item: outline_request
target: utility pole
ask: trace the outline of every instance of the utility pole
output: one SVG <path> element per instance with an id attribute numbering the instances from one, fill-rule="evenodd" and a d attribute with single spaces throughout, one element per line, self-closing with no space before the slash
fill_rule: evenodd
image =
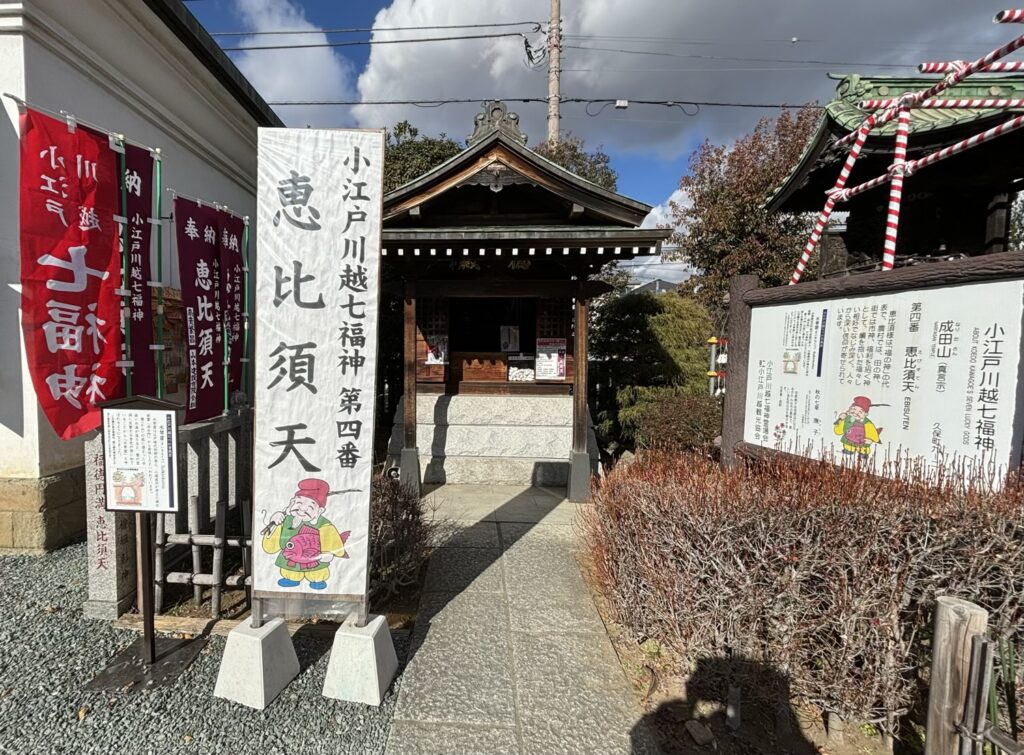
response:
<path id="1" fill-rule="evenodd" d="M 560 112 L 560 66 L 561 32 L 560 0 L 551 0 L 551 14 L 548 32 L 548 70 L 549 80 L 548 109 L 548 123 L 547 138 L 549 142 L 555 142 L 559 140 Z"/>

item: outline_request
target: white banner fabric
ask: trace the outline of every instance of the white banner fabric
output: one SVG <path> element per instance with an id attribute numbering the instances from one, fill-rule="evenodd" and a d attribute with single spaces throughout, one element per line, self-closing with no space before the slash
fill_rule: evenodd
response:
<path id="1" fill-rule="evenodd" d="M 258 146 L 258 248 L 256 273 L 255 444 L 253 575 L 256 594 L 362 601 L 366 595 L 373 441 L 382 201 L 383 132 L 355 130 L 259 129 Z"/>

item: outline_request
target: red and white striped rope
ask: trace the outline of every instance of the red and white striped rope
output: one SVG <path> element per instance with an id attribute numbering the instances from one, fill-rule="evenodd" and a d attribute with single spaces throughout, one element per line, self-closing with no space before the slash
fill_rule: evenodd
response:
<path id="1" fill-rule="evenodd" d="M 924 157 L 906 162 L 903 173 L 904 177 L 910 177 L 923 168 L 1004 134 L 1024 127 L 1024 114 L 986 131 Z M 836 193 L 836 201 L 846 201 L 858 195 L 889 182 L 893 176 L 887 172 L 870 180 L 852 187 L 843 189 Z M 829 190 L 826 194 L 832 194 L 834 190 Z"/>
<path id="2" fill-rule="evenodd" d="M 944 74 L 957 70 L 958 66 L 967 64 L 963 61 L 954 61 L 952 62 L 928 62 L 920 64 L 918 67 L 919 72 L 930 74 Z M 978 69 L 976 73 L 1016 72 L 1024 70 L 1024 62 L 1018 61 L 999 61 Z"/>
<path id="3" fill-rule="evenodd" d="M 891 180 L 891 174 L 887 172 L 875 178 L 848 189 L 843 190 L 842 194 L 839 198 L 840 201 L 847 201 L 853 197 L 887 183 Z"/>
<path id="4" fill-rule="evenodd" d="M 985 67 L 990 65 L 1024 46 L 1024 34 L 984 56 L 953 71 L 943 79 L 926 90 L 903 95 L 901 99 L 904 105 L 912 102 L 917 102 L 931 98 L 943 91 L 959 83 L 972 74 Z M 880 114 L 875 113 L 876 124 L 880 126 L 892 121 L 898 114 L 900 108 L 889 108 Z M 850 142 L 854 137 L 854 132 L 837 141 L 837 145 L 843 145 Z"/>
<path id="5" fill-rule="evenodd" d="M 895 145 L 894 159 L 889 172 L 891 176 L 890 194 L 886 226 L 882 270 L 890 270 L 894 268 L 900 215 L 911 111 L 905 107 L 899 111 Z"/>
<path id="6" fill-rule="evenodd" d="M 920 109 L 1015 109 L 1024 108 L 1024 99 L 991 98 L 987 99 L 942 99 L 934 98 L 915 103 L 912 107 Z M 878 110 L 896 106 L 899 101 L 895 99 L 871 99 L 860 102 L 860 107 L 865 110 Z"/>
<path id="7" fill-rule="evenodd" d="M 842 191 L 857 160 L 866 139 L 874 124 L 874 116 L 868 116 L 856 132 L 856 139 L 849 153 L 834 187 L 830 192 L 809 239 L 803 251 L 789 282 L 790 285 L 798 283 L 801 278 L 826 226 L 838 199 L 838 194 Z"/>
<path id="8" fill-rule="evenodd" d="M 1008 121 L 921 158 L 907 162 L 904 171 L 905 175 L 911 175 L 924 168 L 993 139 L 1024 127 L 1024 115 L 1020 115 Z"/>
<path id="9" fill-rule="evenodd" d="M 1012 9 L 1008 10 L 1004 10 L 997 13 L 994 18 L 994 23 L 1024 23 L 1024 10 L 1020 9 Z"/>

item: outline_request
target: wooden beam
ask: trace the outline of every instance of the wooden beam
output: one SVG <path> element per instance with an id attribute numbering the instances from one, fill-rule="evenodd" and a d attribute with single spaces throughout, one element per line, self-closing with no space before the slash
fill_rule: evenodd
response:
<path id="1" fill-rule="evenodd" d="M 494 278 L 481 278 L 474 280 L 436 280 L 422 279 L 417 282 L 421 289 L 430 292 L 431 297 L 444 298 L 506 298 L 510 297 L 571 298 L 575 296 L 578 290 L 578 283 L 567 280 L 549 280 Z M 613 287 L 603 281 L 586 281 L 584 288 L 584 296 L 589 299 L 611 291 Z"/>
<path id="2" fill-rule="evenodd" d="M 671 235 L 671 229 L 647 228 L 619 228 L 595 225 L 577 226 L 550 226 L 536 227 L 485 225 L 487 226 L 420 228 L 385 228 L 382 232 L 383 243 L 389 248 L 400 246 L 441 246 L 445 245 L 474 247 L 517 246 L 590 248 L 603 247 L 607 249 L 618 247 L 632 253 L 632 247 L 639 247 L 645 250 L 654 247 Z"/>
<path id="3" fill-rule="evenodd" d="M 422 205 L 417 205 L 410 208 L 409 213 L 410 218 L 417 219 L 421 219 L 421 209 Z"/>
<path id="4" fill-rule="evenodd" d="M 588 306 L 585 290 L 585 281 L 578 281 L 575 308 L 574 360 L 575 364 L 573 396 L 573 452 L 587 454 L 587 440 L 589 424 L 587 393 L 588 368 Z"/>
<path id="5" fill-rule="evenodd" d="M 736 448 L 743 439 L 746 405 L 748 361 L 751 324 L 751 307 L 747 302 L 758 286 L 758 277 L 753 275 L 740 275 L 730 281 L 728 324 L 727 328 L 728 354 L 725 403 L 723 409 L 721 460 L 722 466 L 728 468 L 735 464 Z M 801 286 L 789 286 L 794 289 Z"/>
<path id="6" fill-rule="evenodd" d="M 584 206 L 580 204 L 573 202 L 570 209 L 569 216 L 570 219 L 576 219 L 582 216 L 585 210 Z"/>
<path id="7" fill-rule="evenodd" d="M 750 291 L 744 295 L 744 303 L 753 306 L 762 306 L 822 299 L 862 296 L 921 288 L 939 287 L 998 280 L 1024 278 L 1024 256 L 1019 252 L 1003 252 L 947 262 L 939 262 L 887 271 L 876 272 L 846 277 Z"/>
<path id="8" fill-rule="evenodd" d="M 992 254 L 1007 251 L 1009 239 L 1011 204 L 1009 193 L 1001 193 L 995 195 L 989 203 L 986 223 L 985 254 Z"/>
<path id="9" fill-rule="evenodd" d="M 404 308 L 404 448 L 412 449 L 417 447 L 416 428 L 416 312 L 415 285 L 407 282 L 405 291 Z"/>

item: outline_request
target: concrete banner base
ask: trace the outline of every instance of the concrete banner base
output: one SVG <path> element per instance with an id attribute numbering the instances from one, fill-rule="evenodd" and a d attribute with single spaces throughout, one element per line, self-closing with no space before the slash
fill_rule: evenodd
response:
<path id="1" fill-rule="evenodd" d="M 298 674 L 300 669 L 296 654 L 284 620 L 277 617 L 256 630 L 247 622 L 238 625 L 229 633 L 215 688 L 214 695 L 256 709 L 265 709 Z"/>
<path id="2" fill-rule="evenodd" d="M 419 496 L 421 491 L 421 474 L 418 448 L 403 448 L 400 453 L 399 478 L 402 485 L 417 496 Z"/>
<path id="3" fill-rule="evenodd" d="M 370 615 L 365 626 L 357 627 L 348 621 L 339 628 L 335 636 L 324 683 L 323 695 L 328 698 L 379 706 L 398 669 L 398 662 L 387 621 L 383 615 Z"/>
<path id="4" fill-rule="evenodd" d="M 569 501 L 578 503 L 590 501 L 592 472 L 590 456 L 586 453 L 573 451 L 570 458 L 570 476 L 567 495 Z"/>

